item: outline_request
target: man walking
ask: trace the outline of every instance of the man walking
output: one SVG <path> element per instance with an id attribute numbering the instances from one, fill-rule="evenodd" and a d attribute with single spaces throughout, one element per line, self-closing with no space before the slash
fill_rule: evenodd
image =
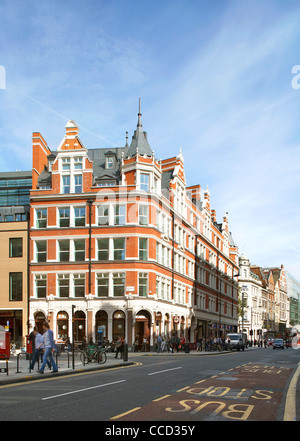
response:
<path id="1" fill-rule="evenodd" d="M 34 369 L 35 363 L 39 358 L 39 357 L 43 352 L 43 346 L 42 335 L 38 332 L 36 328 L 34 328 L 33 332 L 33 336 L 32 341 L 34 344 L 35 349 L 32 356 L 32 359 L 30 367 L 32 371 Z M 47 362 L 49 369 L 51 368 L 51 365 L 48 359 Z"/>
<path id="2" fill-rule="evenodd" d="M 52 365 L 53 369 L 53 373 L 59 372 L 58 371 L 58 369 L 52 355 L 52 350 L 54 353 L 55 347 L 55 345 L 53 337 L 53 332 L 50 328 L 48 323 L 47 322 L 43 324 L 44 333 L 42 337 L 42 342 L 39 346 L 39 349 L 43 344 L 45 349 L 42 365 L 39 371 L 40 375 L 44 373 L 44 369 L 48 358 Z"/>

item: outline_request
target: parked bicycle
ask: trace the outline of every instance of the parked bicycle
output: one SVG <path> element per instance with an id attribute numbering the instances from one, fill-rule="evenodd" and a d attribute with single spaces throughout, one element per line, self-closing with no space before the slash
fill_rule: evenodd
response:
<path id="1" fill-rule="evenodd" d="M 97 347 L 93 345 L 87 345 L 86 348 L 80 351 L 80 359 L 83 364 L 83 365 L 87 364 L 91 362 L 95 362 L 99 364 L 104 364 L 107 360 L 107 358 L 106 351 L 101 348 Z"/>

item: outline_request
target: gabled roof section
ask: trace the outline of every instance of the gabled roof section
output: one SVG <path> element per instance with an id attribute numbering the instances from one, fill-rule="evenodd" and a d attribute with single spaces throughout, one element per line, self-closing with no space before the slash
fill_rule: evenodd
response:
<path id="1" fill-rule="evenodd" d="M 70 150 L 79 150 L 83 149 L 86 150 L 83 144 L 78 135 L 79 133 L 79 128 L 75 121 L 71 120 L 65 125 L 66 130 L 66 134 L 62 140 L 57 150 L 59 151 Z"/>

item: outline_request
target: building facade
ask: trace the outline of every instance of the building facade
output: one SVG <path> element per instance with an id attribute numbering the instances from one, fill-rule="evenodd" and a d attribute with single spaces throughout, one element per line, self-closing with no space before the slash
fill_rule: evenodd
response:
<path id="1" fill-rule="evenodd" d="M 29 216 L 30 190 L 32 186 L 32 171 L 26 172 L 14 172 L 0 173 L 0 283 L 1 287 L 0 294 L 0 326 L 3 326 L 11 335 L 11 342 L 20 346 L 24 345 L 25 340 L 25 336 L 28 331 L 28 317 L 29 313 L 28 290 L 28 258 L 29 236 Z"/>
<path id="2" fill-rule="evenodd" d="M 262 328 L 266 336 L 269 334 L 273 337 L 280 334 L 284 336 L 286 330 L 289 326 L 289 311 L 290 307 L 287 292 L 287 284 L 284 267 L 282 264 L 281 267 L 265 268 L 255 266 L 251 266 L 251 271 L 258 276 L 262 284 L 262 295 L 264 299 L 262 306 Z"/>
<path id="3" fill-rule="evenodd" d="M 49 320 L 57 341 L 63 341 L 68 337 L 79 343 L 83 337 L 96 339 L 99 328 L 110 341 L 124 334 L 130 346 L 136 337 L 141 341 L 144 336 L 152 346 L 159 333 L 168 339 L 174 331 L 193 342 L 198 338 L 220 335 L 237 328 L 237 283 L 235 277 L 238 272 L 237 248 L 228 229 L 227 213 L 221 223 L 217 223 L 215 211 L 211 210 L 209 189 L 205 191 L 202 198 L 200 185 L 188 187 L 185 178 L 183 153 L 165 160 L 157 160 L 149 144 L 147 134 L 142 128 L 141 115 L 139 111 L 137 128 L 129 146 L 127 136 L 125 146 L 105 149 L 87 149 L 79 137 L 79 128 L 73 120 L 66 124 L 66 133 L 56 151 L 51 150 L 40 133 L 33 133 L 33 185 L 31 194 L 30 241 L 30 321 L 40 327 L 44 320 Z M 74 339 L 71 331 L 74 322 Z"/>
<path id="4" fill-rule="evenodd" d="M 290 308 L 289 318 L 290 326 L 292 327 L 298 325 L 300 325 L 300 281 L 295 278 L 288 272 L 286 271 L 287 288 L 287 292 L 289 300 Z"/>
<path id="5" fill-rule="evenodd" d="M 262 283 L 257 274 L 252 271 L 250 261 L 246 256 L 242 255 L 239 259 L 239 294 L 241 302 L 241 314 L 239 317 L 239 330 L 246 333 L 249 341 L 253 341 L 255 340 L 260 341 L 263 335 L 266 331 L 264 320 L 268 307 L 268 296 L 266 290 L 263 289 Z"/>

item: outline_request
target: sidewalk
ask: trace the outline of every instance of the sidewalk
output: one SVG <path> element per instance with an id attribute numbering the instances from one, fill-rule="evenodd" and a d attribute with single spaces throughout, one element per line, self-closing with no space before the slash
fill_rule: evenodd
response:
<path id="1" fill-rule="evenodd" d="M 121 358 L 116 359 L 114 353 L 107 353 L 107 360 L 105 364 L 98 364 L 94 362 L 84 365 L 80 360 L 79 353 L 75 353 L 75 357 L 74 370 L 72 367 L 72 354 L 70 354 L 69 359 L 67 352 L 62 352 L 57 358 L 58 372 L 53 374 L 46 365 L 45 369 L 43 374 L 38 373 L 38 363 L 35 364 L 34 370 L 29 371 L 29 360 L 26 360 L 26 355 L 22 354 L 18 360 L 17 356 L 11 356 L 8 362 L 8 373 L 3 371 L 4 367 L 6 370 L 6 361 L 0 358 L 0 385 L 10 384 L 56 377 L 76 374 L 88 371 L 94 371 L 119 367 L 133 365 L 135 361 L 129 360 L 125 362 Z"/>

